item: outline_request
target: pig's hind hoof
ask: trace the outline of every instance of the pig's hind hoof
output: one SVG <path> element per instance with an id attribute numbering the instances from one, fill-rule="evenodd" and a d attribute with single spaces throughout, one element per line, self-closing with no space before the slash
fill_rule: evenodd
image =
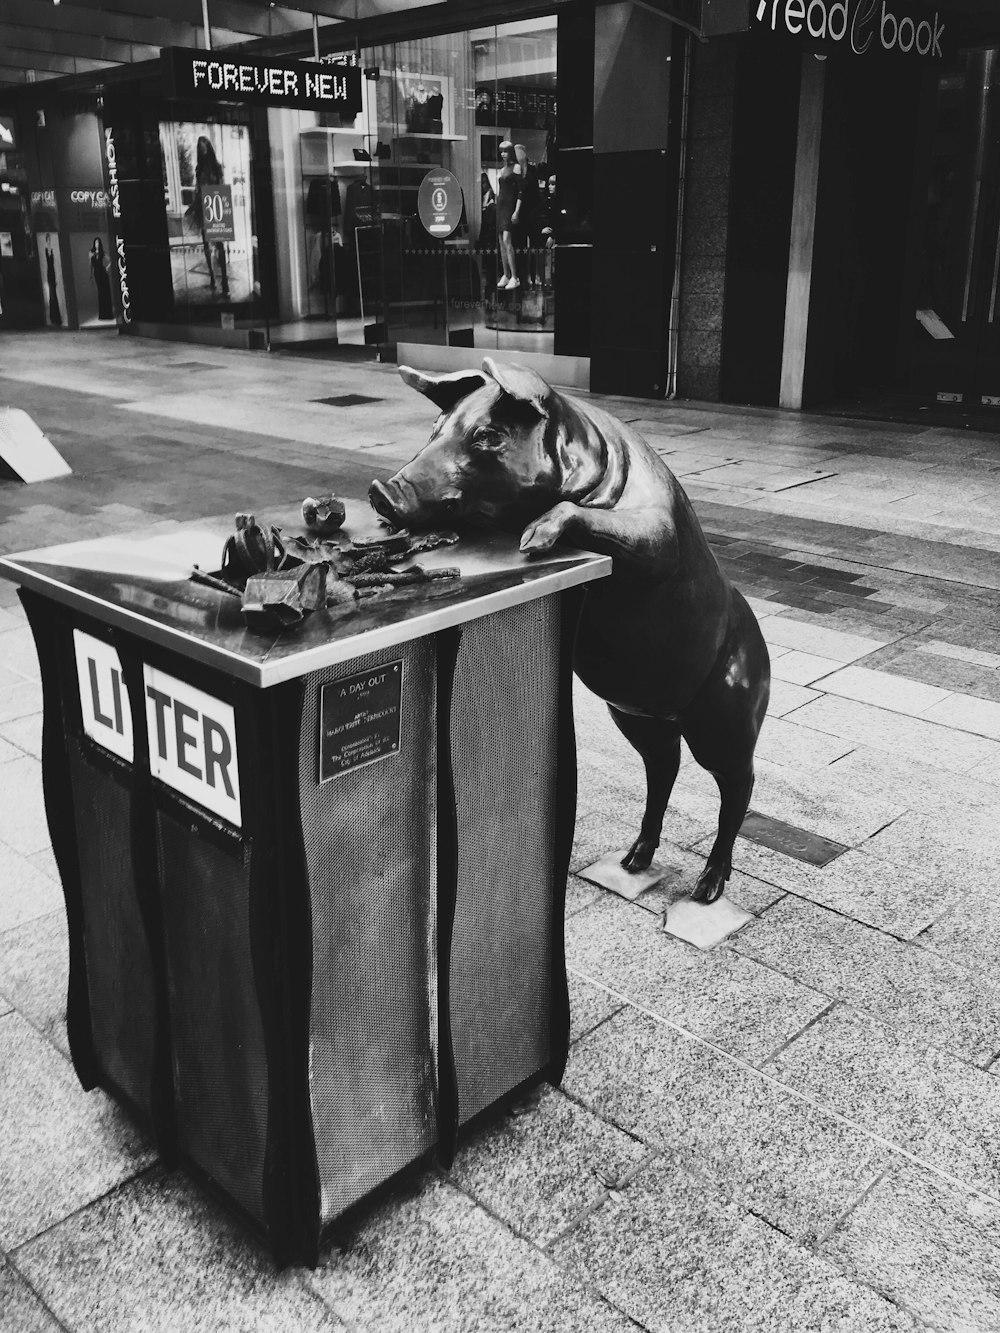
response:
<path id="1" fill-rule="evenodd" d="M 722 871 L 707 867 L 700 876 L 692 895 L 692 901 L 700 903 L 711 904 L 718 900 L 724 893 L 727 876 Z"/>
<path id="2" fill-rule="evenodd" d="M 640 835 L 623 858 L 620 863 L 624 869 L 630 873 L 635 873 L 648 869 L 652 861 L 656 849 L 657 843 Z"/>

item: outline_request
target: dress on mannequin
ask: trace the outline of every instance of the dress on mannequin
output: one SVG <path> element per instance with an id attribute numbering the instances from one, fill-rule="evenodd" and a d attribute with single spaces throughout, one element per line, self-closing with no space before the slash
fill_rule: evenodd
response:
<path id="1" fill-rule="evenodd" d="M 537 168 L 528 159 L 524 145 L 516 145 L 515 149 L 522 178 L 519 224 L 514 231 L 514 243 L 518 258 L 518 269 L 522 284 L 534 285 L 542 281 L 543 267 L 540 252 L 545 244 L 543 229 L 546 224 Z"/>
<path id="2" fill-rule="evenodd" d="M 46 279 L 48 291 L 48 306 L 50 323 L 57 327 L 62 325 L 62 319 L 57 290 L 54 253 L 50 247 L 50 242 L 47 236 L 45 251 L 46 273 Z"/>
<path id="3" fill-rule="evenodd" d="M 504 164 L 498 175 L 496 212 L 500 254 L 504 271 L 497 283 L 497 289 L 519 286 L 515 265 L 514 254 L 513 229 L 519 215 L 523 178 L 515 163 L 513 146 L 508 140 L 500 145 Z"/>

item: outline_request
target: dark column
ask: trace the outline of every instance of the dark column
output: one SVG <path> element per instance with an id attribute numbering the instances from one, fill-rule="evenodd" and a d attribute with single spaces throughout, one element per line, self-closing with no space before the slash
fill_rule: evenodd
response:
<path id="1" fill-rule="evenodd" d="M 594 390 L 641 396 L 662 396 L 666 388 L 669 312 L 676 220 L 676 118 L 672 89 L 681 81 L 673 76 L 672 52 L 683 50 L 683 40 L 675 41 L 676 27 L 663 17 L 629 2 L 600 6 L 595 17 L 594 126 L 594 261 L 591 337 L 591 386 Z"/>

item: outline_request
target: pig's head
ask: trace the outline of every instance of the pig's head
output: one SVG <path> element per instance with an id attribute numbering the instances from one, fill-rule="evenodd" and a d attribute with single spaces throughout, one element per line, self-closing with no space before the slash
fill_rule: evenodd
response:
<path id="1" fill-rule="evenodd" d="M 372 482 L 368 498 L 377 512 L 396 526 L 419 528 L 441 524 L 458 525 L 465 523 L 516 529 L 551 506 L 558 496 L 559 468 L 552 440 L 553 424 L 549 419 L 557 399 L 551 388 L 536 373 L 523 367 L 498 364 L 486 357 L 482 371 L 465 371 L 434 376 L 401 365 L 400 373 L 405 382 L 435 402 L 441 410 L 425 448 L 387 482 Z"/>

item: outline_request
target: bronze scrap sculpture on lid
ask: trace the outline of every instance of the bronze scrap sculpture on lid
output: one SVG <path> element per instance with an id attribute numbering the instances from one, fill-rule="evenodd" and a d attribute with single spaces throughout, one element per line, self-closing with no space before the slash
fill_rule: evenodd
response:
<path id="1" fill-rule="evenodd" d="M 441 408 L 426 447 L 388 482 L 373 482 L 368 497 L 388 522 L 402 527 L 488 525 L 521 532 L 521 550 L 529 554 L 547 551 L 558 541 L 614 558 L 614 574 L 587 589 L 573 663 L 583 683 L 608 704 L 612 719 L 644 761 L 647 780 L 646 806 L 639 834 L 621 863 L 631 873 L 647 869 L 660 840 L 664 815 L 678 770 L 682 736 L 699 764 L 715 777 L 721 798 L 718 833 L 692 897 L 707 904 L 721 897 L 731 870 L 732 848 L 748 807 L 754 781 L 753 752 L 769 699 L 769 656 L 753 611 L 719 566 L 685 492 L 665 464 L 635 430 L 601 410 L 550 387 L 534 370 L 484 359 L 482 370 L 433 375 L 400 366 L 403 380 Z"/>

